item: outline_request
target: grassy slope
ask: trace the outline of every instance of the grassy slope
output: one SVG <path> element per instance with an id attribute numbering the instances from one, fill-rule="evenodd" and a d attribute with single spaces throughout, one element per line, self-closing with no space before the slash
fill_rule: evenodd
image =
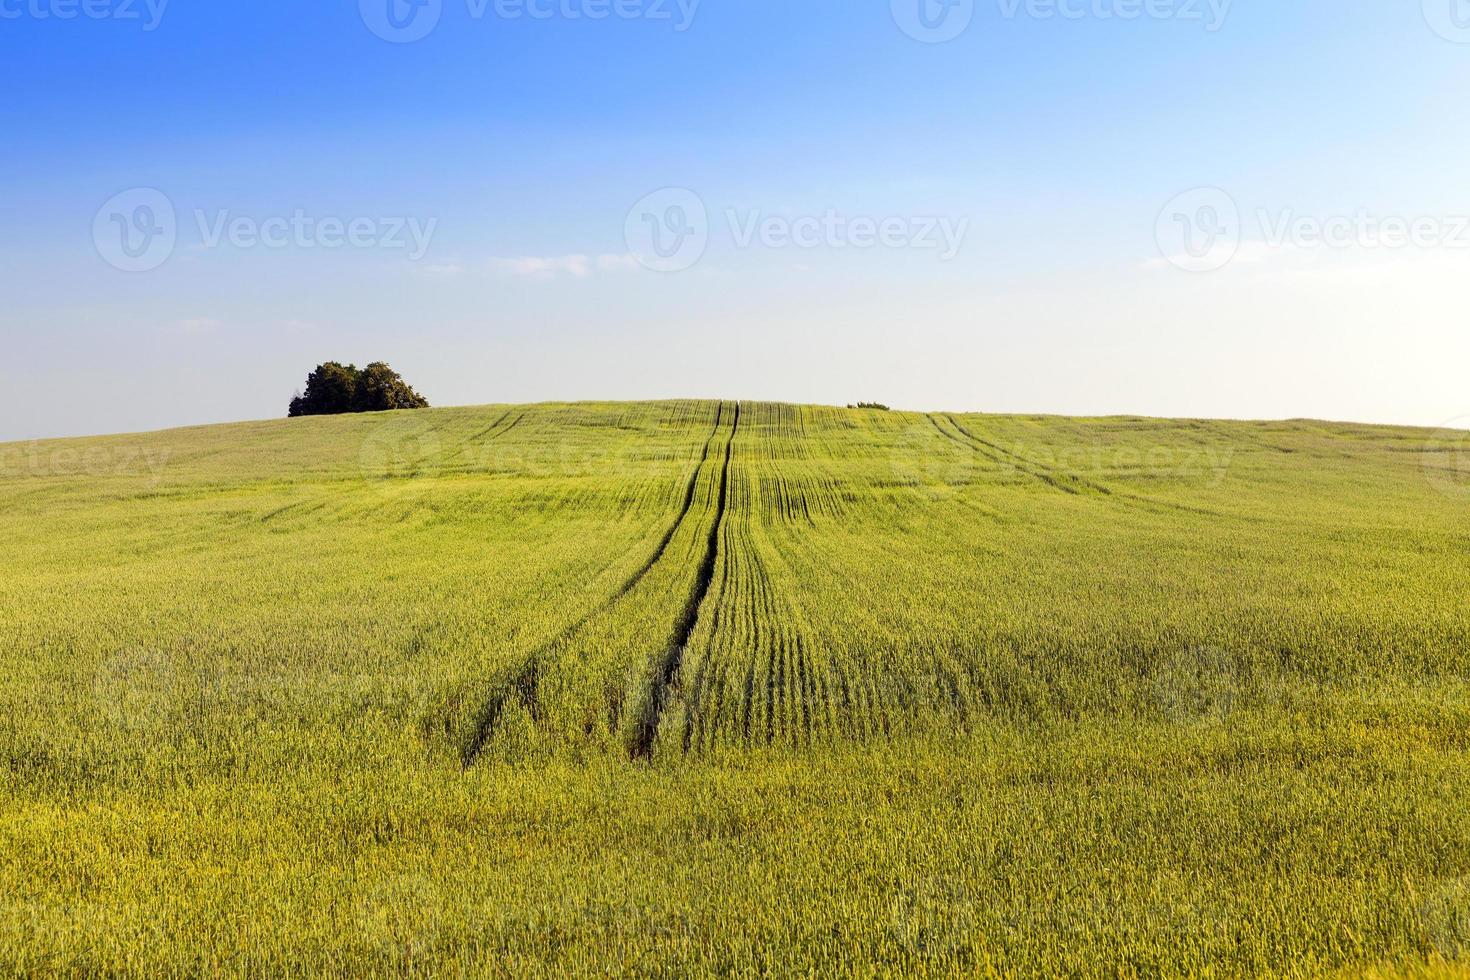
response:
<path id="1" fill-rule="evenodd" d="M 1361 426 L 893 414 L 750 404 L 670 403 L 489 408 L 253 424 L 0 449 L 0 972 L 407 971 L 497 973 L 794 969 L 1201 971 L 1416 968 L 1470 952 L 1470 629 L 1466 497 L 1423 431 Z"/>

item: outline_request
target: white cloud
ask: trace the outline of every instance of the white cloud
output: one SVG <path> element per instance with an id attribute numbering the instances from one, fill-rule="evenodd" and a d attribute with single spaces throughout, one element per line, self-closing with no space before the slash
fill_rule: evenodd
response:
<path id="1" fill-rule="evenodd" d="M 459 278 L 467 271 L 464 266 L 456 261 L 447 263 L 423 265 L 417 269 L 420 275 L 434 280 L 447 281 Z"/>
<path id="2" fill-rule="evenodd" d="M 636 271 L 640 264 L 638 258 L 634 255 L 629 253 L 620 255 L 600 255 L 597 260 L 597 265 L 600 271 Z"/>
<path id="3" fill-rule="evenodd" d="M 1141 263 L 1144 269 L 1152 271 L 1176 268 L 1185 269 L 1215 270 L 1232 265 L 1255 265 L 1279 256 L 1283 249 L 1261 241 L 1247 241 L 1236 244 L 1225 242 L 1219 243 L 1202 255 L 1179 254 L 1149 259 Z"/>
<path id="4" fill-rule="evenodd" d="M 548 257 L 530 256 L 512 258 L 495 258 L 488 261 L 491 272 L 522 278 L 549 280 L 564 276 L 575 278 L 587 278 L 595 272 L 609 272 L 633 270 L 639 266 L 636 257 L 630 254 L 606 254 L 593 257 L 583 254 Z"/>

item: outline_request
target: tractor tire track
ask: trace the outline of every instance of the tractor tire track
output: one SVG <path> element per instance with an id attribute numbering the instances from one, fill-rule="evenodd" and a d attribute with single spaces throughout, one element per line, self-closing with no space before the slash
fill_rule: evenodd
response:
<path id="1" fill-rule="evenodd" d="M 686 715 L 683 737 L 683 750 L 686 755 L 690 752 L 697 734 L 702 743 L 705 729 L 704 700 L 709 673 L 715 661 L 716 646 L 712 641 L 710 647 L 700 662 L 699 669 L 694 680 L 689 700 L 690 710 Z M 730 587 L 732 558 L 728 547 L 723 554 L 719 591 L 713 601 L 712 637 L 721 635 L 721 618 L 724 599 Z M 719 703 L 723 703 L 725 683 L 723 670 L 719 670 L 717 686 Z"/>
<path id="2" fill-rule="evenodd" d="M 1141 494 L 1115 490 L 1103 484 L 1069 473 L 1060 476 L 970 432 L 951 415 L 944 415 L 951 425 L 988 458 L 1003 465 L 1010 465 L 1058 490 L 1071 495 L 1080 495 L 1079 486 L 1101 495 L 1154 509 L 1169 510 L 1228 519 L 1231 515 L 1202 507 L 1158 499 Z M 953 441 L 953 436 L 948 433 L 931 417 L 937 429 Z M 1064 484 L 1063 479 L 1070 481 L 1075 485 Z"/>
<path id="3" fill-rule="evenodd" d="M 682 664 L 683 654 L 698 621 L 700 611 L 713 582 L 721 535 L 727 511 L 729 491 L 729 474 L 734 445 L 740 423 L 740 405 L 736 402 L 729 439 L 726 444 L 715 514 L 706 543 L 705 553 L 698 569 L 693 587 L 669 640 L 664 658 L 655 671 L 646 709 L 630 751 L 633 760 L 643 760 L 651 756 L 661 719 L 672 688 Z"/>
<path id="4" fill-rule="evenodd" d="M 468 438 L 466 444 L 471 445 L 493 432 L 510 416 L 510 411 L 506 411 L 491 424 Z"/>
<path id="5" fill-rule="evenodd" d="M 934 416 L 928 416 L 936 431 L 947 440 L 967 451 L 977 453 L 985 459 L 1002 467 L 1011 467 L 1059 491 L 1074 495 L 1078 492 L 1074 489 L 1061 485 L 1055 480 L 1043 474 L 1018 465 L 1012 460 L 1004 456 L 986 449 L 983 444 L 961 438 L 945 429 Z"/>
<path id="6" fill-rule="evenodd" d="M 990 451 L 991 458 L 1003 465 L 1010 465 L 1060 491 L 1072 495 L 1080 495 L 1082 488 L 1104 495 L 1112 495 L 1111 489 L 1073 474 L 1059 475 L 1038 464 L 1033 463 L 1025 458 L 998 445 L 973 434 L 958 422 L 953 415 L 944 415 L 950 424 L 963 436 L 973 444 Z"/>
<path id="7" fill-rule="evenodd" d="M 514 695 L 518 697 L 534 721 L 538 715 L 537 699 L 541 661 L 546 655 L 572 637 L 590 622 L 632 591 L 648 574 L 662 558 L 692 509 L 700 475 L 708 461 L 711 447 L 721 428 L 725 406 L 721 401 L 713 429 L 704 444 L 700 459 L 689 478 L 680 511 L 650 556 L 616 591 L 537 649 L 510 674 L 508 682 L 497 685 L 497 691 L 485 704 L 476 723 L 473 737 L 462 753 L 462 766 L 467 769 L 473 765 L 493 736 L 505 707 Z M 514 427 L 519 418 L 499 434 Z M 738 425 L 738 405 L 735 419 Z"/>
<path id="8" fill-rule="evenodd" d="M 507 425 L 503 424 L 511 415 L 511 411 L 506 411 L 491 424 L 465 439 L 446 459 L 446 464 L 456 464 L 462 472 L 473 470 L 479 463 L 482 467 L 486 460 L 485 449 L 515 428 L 524 420 L 526 413 L 522 412 Z"/>

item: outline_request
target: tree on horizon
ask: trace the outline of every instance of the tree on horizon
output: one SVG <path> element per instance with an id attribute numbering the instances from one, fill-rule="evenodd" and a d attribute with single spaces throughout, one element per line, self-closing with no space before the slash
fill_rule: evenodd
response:
<path id="1" fill-rule="evenodd" d="M 296 417 L 428 408 L 430 404 L 385 362 L 374 362 L 360 370 L 351 364 L 344 365 L 339 362 L 324 362 L 309 374 L 304 393 L 297 394 L 290 403 L 288 417 Z"/>

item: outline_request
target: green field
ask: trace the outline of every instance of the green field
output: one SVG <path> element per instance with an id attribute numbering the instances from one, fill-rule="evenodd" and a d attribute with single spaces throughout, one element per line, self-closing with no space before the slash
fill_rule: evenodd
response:
<path id="1" fill-rule="evenodd" d="M 1421 430 L 1312 422 L 1259 423 L 896 413 L 755 403 L 671 402 L 468 408 L 267 422 L 0 448 L 0 975 L 690 975 L 1425 974 L 1462 972 L 1470 951 L 1470 485 L 1458 448 Z"/>

